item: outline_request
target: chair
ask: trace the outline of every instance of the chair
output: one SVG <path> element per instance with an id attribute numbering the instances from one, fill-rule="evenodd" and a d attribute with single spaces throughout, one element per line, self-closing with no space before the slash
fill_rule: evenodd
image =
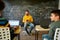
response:
<path id="1" fill-rule="evenodd" d="M 0 28 L 0 40 L 11 40 L 10 33 L 9 27 L 3 27 L 5 26 L 1 27 Z"/>
<path id="2" fill-rule="evenodd" d="M 14 37 L 14 40 L 20 40 L 20 38 L 21 26 L 17 26 L 17 28 L 18 29 L 14 30 L 14 34 L 18 34 L 16 35 L 18 36 Z"/>
<path id="3" fill-rule="evenodd" d="M 60 40 L 60 28 L 57 28 L 55 32 L 54 39 L 55 40 Z"/>

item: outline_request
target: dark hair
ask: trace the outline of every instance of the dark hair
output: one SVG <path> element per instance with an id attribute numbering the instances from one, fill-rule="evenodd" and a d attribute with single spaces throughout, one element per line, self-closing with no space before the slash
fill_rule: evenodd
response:
<path id="1" fill-rule="evenodd" d="M 5 7 L 5 6 L 4 2 L 0 0 L 0 11 L 2 11 Z"/>
<path id="2" fill-rule="evenodd" d="M 28 12 L 30 11 L 28 10 L 24 10 Z"/>
<path id="3" fill-rule="evenodd" d="M 54 10 L 50 12 L 54 14 L 55 14 L 55 15 L 60 17 L 60 10 Z"/>

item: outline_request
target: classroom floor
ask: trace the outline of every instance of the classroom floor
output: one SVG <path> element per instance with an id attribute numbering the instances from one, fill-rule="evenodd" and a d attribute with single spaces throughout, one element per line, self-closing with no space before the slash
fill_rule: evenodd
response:
<path id="1" fill-rule="evenodd" d="M 30 36 L 26 33 L 24 29 L 22 27 L 22 30 L 20 34 L 20 40 L 35 40 L 35 30 L 33 28 L 33 34 L 32 32 Z M 37 39 L 41 40 L 40 37 Z"/>
<path id="2" fill-rule="evenodd" d="M 28 35 L 24 29 L 22 27 L 22 30 L 20 34 L 20 40 L 35 40 L 35 35 L 31 34 L 32 35 Z"/>

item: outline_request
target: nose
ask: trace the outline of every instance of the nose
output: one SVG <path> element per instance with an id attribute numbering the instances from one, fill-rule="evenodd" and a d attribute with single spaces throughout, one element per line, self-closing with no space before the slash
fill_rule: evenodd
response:
<path id="1" fill-rule="evenodd" d="M 49 18 L 51 19 L 51 15 Z"/>

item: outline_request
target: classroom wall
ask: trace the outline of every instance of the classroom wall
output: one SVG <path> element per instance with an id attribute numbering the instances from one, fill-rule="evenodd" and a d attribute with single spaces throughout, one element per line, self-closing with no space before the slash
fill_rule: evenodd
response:
<path id="1" fill-rule="evenodd" d="M 39 24 L 43 26 L 48 26 L 50 23 L 50 18 L 49 20 L 50 12 L 53 10 L 58 9 L 58 0 L 48 0 L 50 1 L 46 0 L 48 1 L 44 0 L 39 0 L 41 1 L 37 0 L 2 0 L 4 1 L 6 6 L 3 12 L 3 16 L 9 20 L 10 19 L 16 19 L 20 20 L 20 23 L 22 23 L 22 18 L 24 14 L 24 12 L 27 8 L 29 10 L 34 19 L 34 23 L 37 24 Z"/>

